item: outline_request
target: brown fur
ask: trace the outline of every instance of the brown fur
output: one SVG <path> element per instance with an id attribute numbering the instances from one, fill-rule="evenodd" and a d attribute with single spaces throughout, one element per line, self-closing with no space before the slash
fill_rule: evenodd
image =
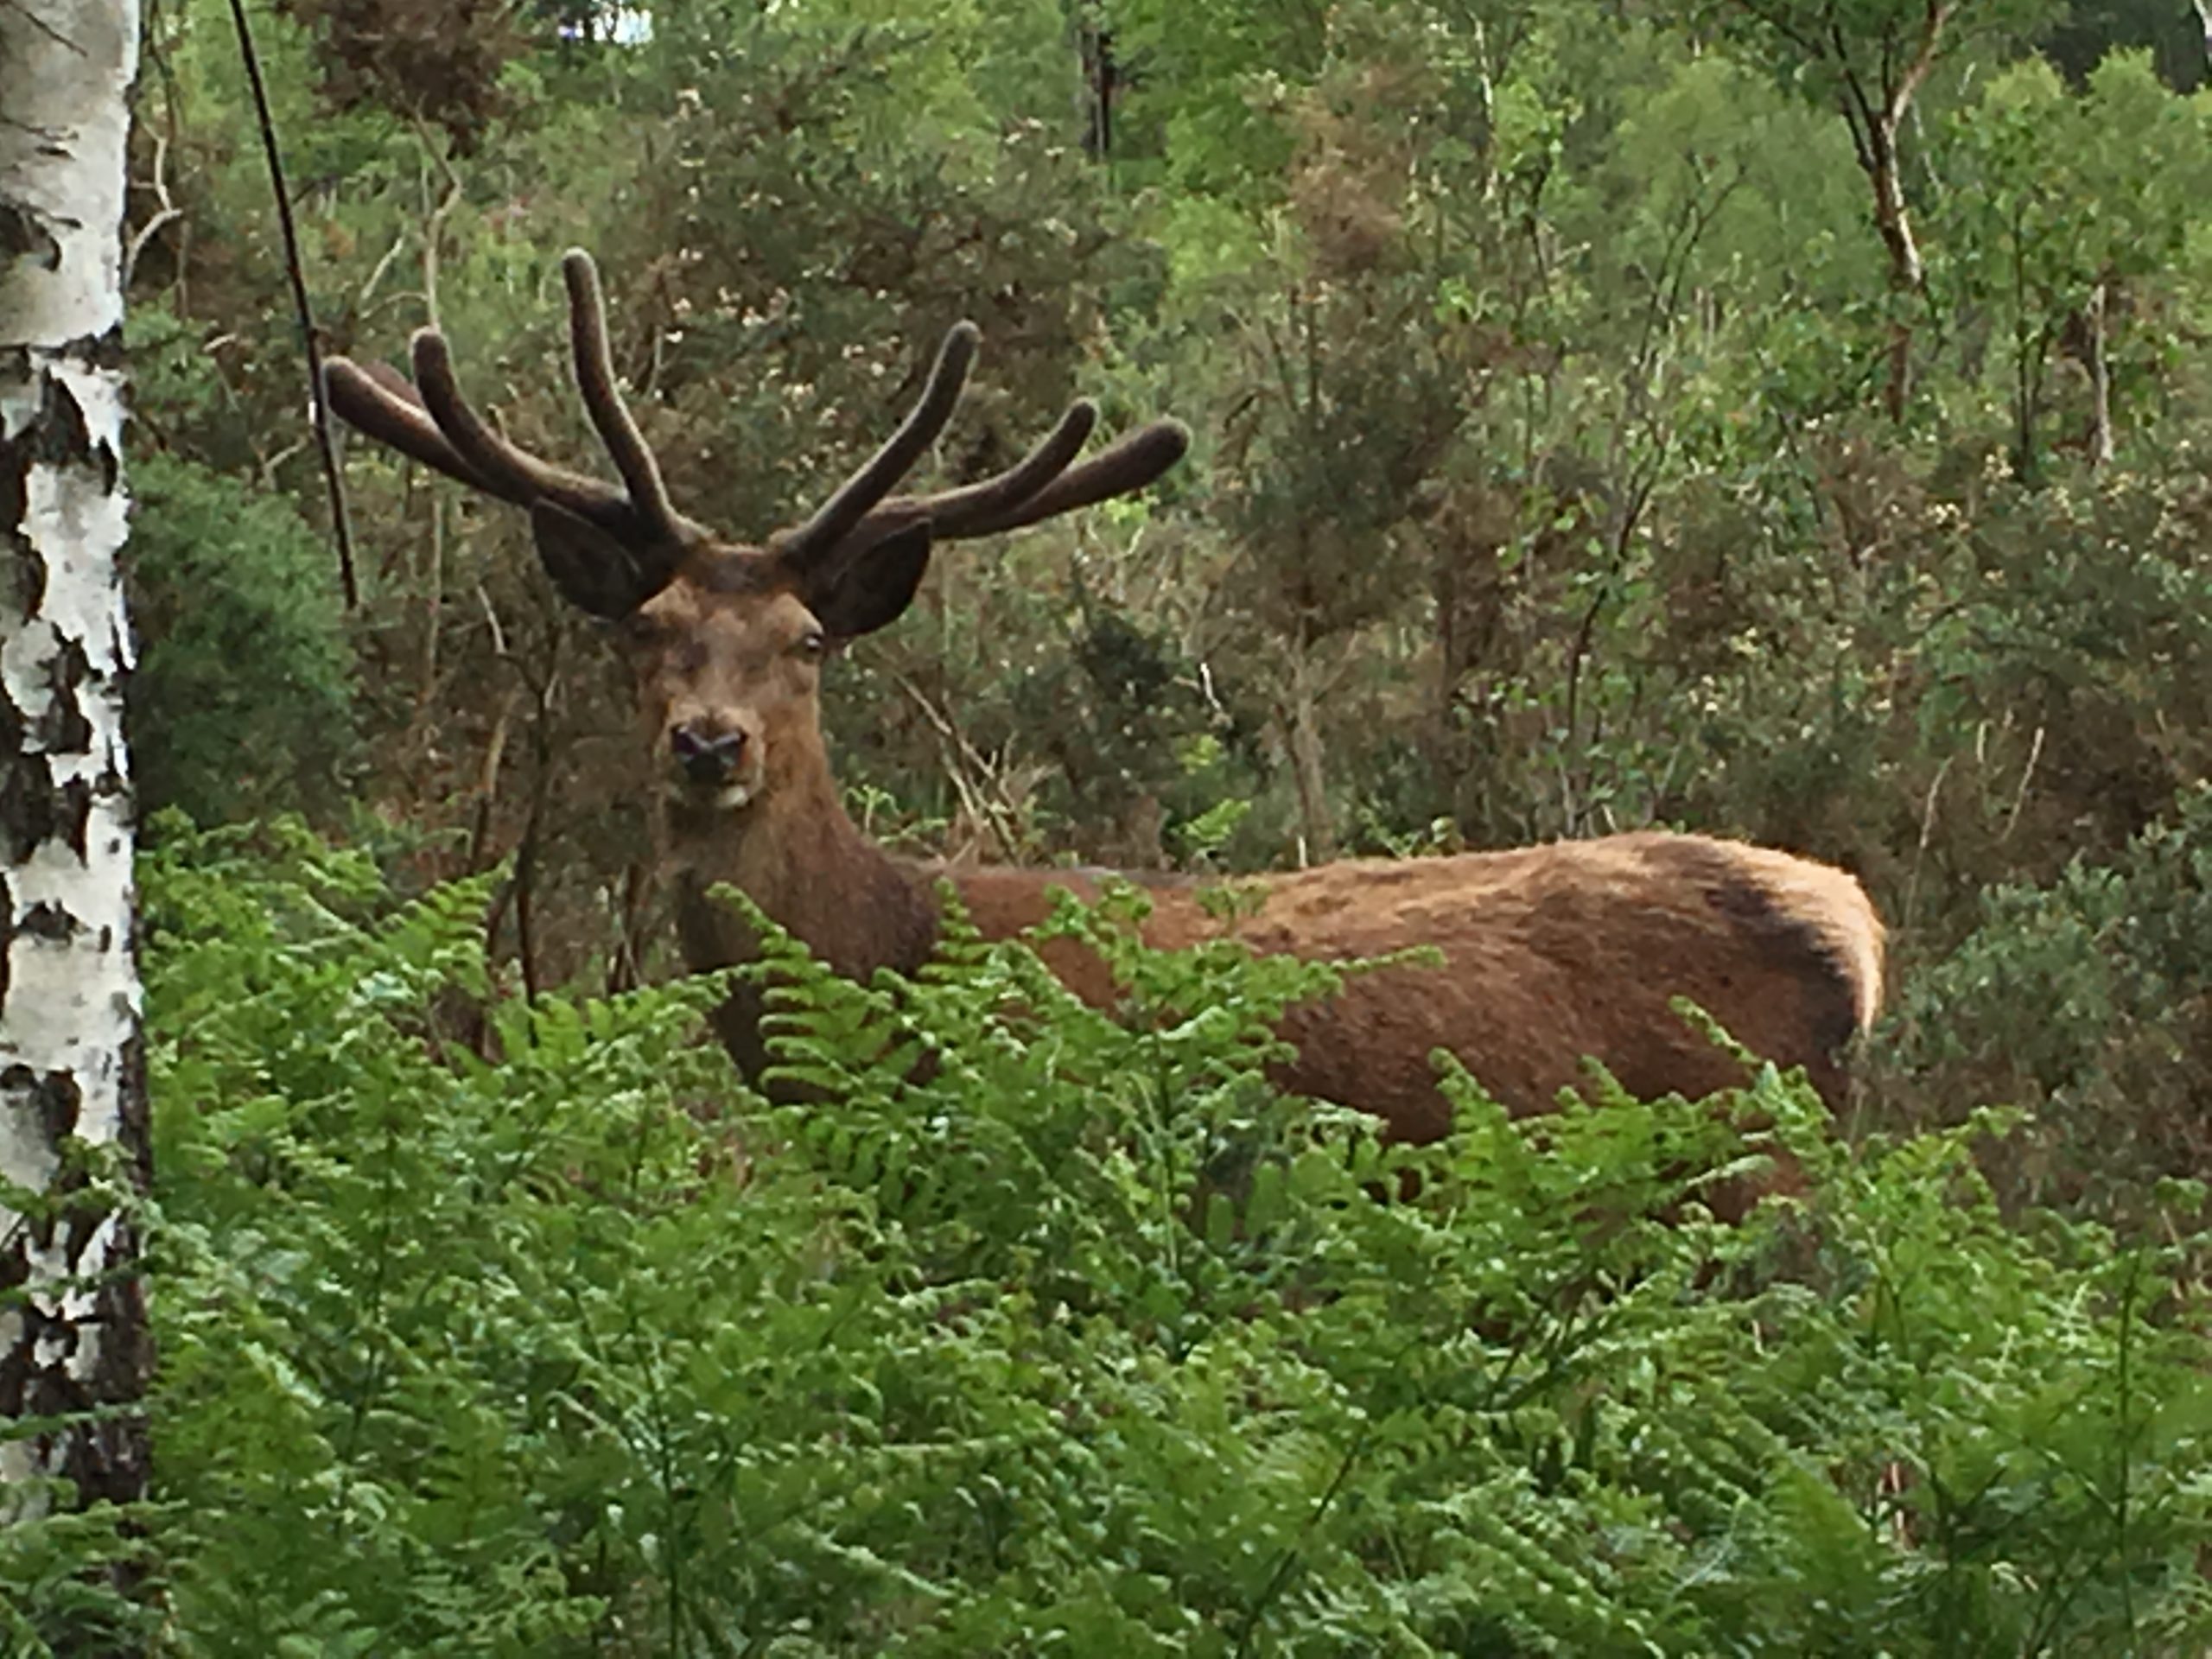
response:
<path id="1" fill-rule="evenodd" d="M 1771 849 L 1694 836 L 1646 832 L 1510 851 L 1408 861 L 1349 861 L 1264 880 L 1258 911 L 1224 924 L 1206 914 L 1192 884 L 1152 880 L 1148 940 L 1172 948 L 1230 931 L 1260 951 L 1325 960 L 1378 956 L 1420 944 L 1440 950 L 1445 967 L 1402 966 L 1353 979 L 1338 997 L 1294 1008 L 1284 1026 L 1301 1055 L 1282 1080 L 1300 1091 L 1374 1112 L 1406 1140 L 1432 1141 L 1449 1127 L 1429 1055 L 1447 1047 L 1516 1113 L 1543 1110 L 1597 1058 L 1633 1094 L 1704 1096 L 1743 1079 L 1737 1064 L 1672 1011 L 1669 998 L 1689 997 L 1758 1054 L 1807 1071 L 1831 1103 L 1843 1090 L 1842 1051 L 1878 1008 L 1884 931 L 1859 883 L 1840 871 Z M 666 851 L 678 872 L 680 928 L 688 960 L 702 970 L 747 959 L 753 944 L 738 919 L 705 898 L 711 883 L 736 885 L 842 974 L 918 968 L 936 938 L 935 879 L 949 876 L 985 937 L 1006 938 L 1045 918 L 1054 887 L 1095 893 L 1096 876 L 1065 871 L 933 867 L 895 861 L 861 835 L 840 806 L 818 727 L 818 668 L 793 648 L 813 626 L 808 609 L 789 593 L 749 591 L 741 583 L 681 581 L 645 607 L 639 692 L 654 742 L 685 721 L 744 731 L 754 799 L 734 812 L 707 808 L 677 791 L 665 804 Z M 1103 1007 L 1115 996 L 1102 964 L 1077 944 L 1052 941 L 1045 958 L 1079 996 Z M 764 1060 L 750 995 L 724 1009 L 719 1028 L 741 1064 L 756 1075 Z"/>
<path id="2" fill-rule="evenodd" d="M 1413 861 L 1350 861 L 1266 880 L 1258 912 L 1224 923 L 1205 913 L 1194 887 L 1149 882 L 1148 942 L 1173 948 L 1230 931 L 1259 950 L 1325 960 L 1376 956 L 1420 944 L 1441 950 L 1443 968 L 1408 965 L 1353 978 L 1337 997 L 1294 1008 L 1283 1028 L 1300 1056 L 1281 1078 L 1286 1087 L 1375 1113 L 1398 1138 L 1424 1143 L 1449 1128 L 1429 1054 L 1446 1047 L 1516 1115 L 1548 1109 L 1561 1090 L 1588 1082 L 1581 1058 L 1594 1057 L 1634 1095 L 1701 1096 L 1745 1080 L 1739 1066 L 1672 1010 L 1669 998 L 1689 997 L 1755 1052 L 1787 1066 L 1803 1065 L 1825 1100 L 1838 1103 L 1845 1084 L 1841 1051 L 1877 1011 L 1884 931 L 1858 882 L 1843 872 L 1769 849 L 1697 836 L 1647 832 L 1510 851 Z M 702 970 L 747 958 L 752 945 L 741 924 L 703 898 L 710 881 L 730 880 L 843 974 L 918 968 L 934 944 L 934 880 L 949 876 L 983 935 L 1004 938 L 1044 919 L 1056 887 L 1090 897 L 1096 881 L 1075 873 L 993 867 L 950 868 L 893 861 L 819 795 L 801 812 L 773 811 L 677 849 L 685 953 Z M 1041 952 L 1060 978 L 1093 1006 L 1109 1007 L 1116 991 L 1097 958 L 1071 941 L 1053 940 Z M 720 1029 L 743 1065 L 757 1069 L 761 1058 L 750 1001 L 727 1011 Z"/>

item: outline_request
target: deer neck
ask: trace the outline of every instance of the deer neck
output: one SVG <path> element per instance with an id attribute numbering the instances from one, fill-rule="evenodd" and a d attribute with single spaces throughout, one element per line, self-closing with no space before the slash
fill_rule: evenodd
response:
<path id="1" fill-rule="evenodd" d="M 753 959 L 758 942 L 742 916 L 708 895 L 721 883 L 736 887 L 840 975 L 864 979 L 883 966 L 909 973 L 925 961 L 936 937 L 937 909 L 931 894 L 851 822 L 825 766 L 775 783 L 755 804 L 710 825 L 672 821 L 666 826 L 683 950 L 694 971 L 708 971 Z"/>

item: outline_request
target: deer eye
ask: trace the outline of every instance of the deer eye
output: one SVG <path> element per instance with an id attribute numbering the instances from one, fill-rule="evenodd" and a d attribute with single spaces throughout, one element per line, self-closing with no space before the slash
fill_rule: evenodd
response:
<path id="1" fill-rule="evenodd" d="M 809 659 L 819 659 L 827 651 L 827 638 L 820 630 L 809 630 L 798 641 L 798 648 L 801 655 Z"/>

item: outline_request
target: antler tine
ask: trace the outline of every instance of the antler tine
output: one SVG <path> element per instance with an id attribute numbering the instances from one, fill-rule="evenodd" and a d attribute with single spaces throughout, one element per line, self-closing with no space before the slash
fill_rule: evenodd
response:
<path id="1" fill-rule="evenodd" d="M 963 388 L 981 337 L 976 324 L 963 320 L 948 331 L 919 399 L 894 434 L 806 523 L 781 538 L 781 556 L 798 565 L 814 563 L 840 543 L 911 468 L 945 426 Z"/>
<path id="2" fill-rule="evenodd" d="M 441 432 L 467 466 L 480 475 L 490 493 L 525 506 L 543 498 L 550 500 L 620 536 L 632 536 L 635 521 L 626 495 L 605 484 L 554 466 L 528 454 L 485 423 L 461 391 L 447 342 L 438 330 L 424 327 L 412 338 L 411 351 L 416 390 Z"/>
<path id="3" fill-rule="evenodd" d="M 1027 455 L 1001 474 L 969 485 L 930 495 L 897 498 L 876 510 L 879 514 L 928 517 L 938 538 L 956 538 L 969 534 L 970 524 L 988 521 L 1027 503 L 1065 471 L 1089 437 L 1096 422 L 1096 406 L 1085 398 L 1071 405 L 1056 425 Z"/>
<path id="4" fill-rule="evenodd" d="M 1155 480 L 1186 453 L 1191 437 L 1188 429 L 1179 421 L 1160 418 L 1136 429 L 1079 467 L 1063 473 L 1036 493 L 994 514 L 976 514 L 953 527 L 939 526 L 938 535 L 944 539 L 969 538 L 1003 532 L 1141 489 Z"/>
<path id="5" fill-rule="evenodd" d="M 588 414 L 626 486 L 641 531 L 657 539 L 671 543 L 682 540 L 687 524 L 671 505 L 655 458 L 621 397 L 616 381 L 607 334 L 604 302 L 594 261 L 584 249 L 572 248 L 563 256 L 563 267 L 569 299 L 571 344 L 577 383 Z"/>
<path id="6" fill-rule="evenodd" d="M 359 364 L 341 355 L 327 359 L 324 368 L 325 388 L 331 407 L 349 424 L 372 439 L 472 488 L 496 496 L 504 493 L 462 459 L 443 435 L 404 377 L 379 361 Z"/>

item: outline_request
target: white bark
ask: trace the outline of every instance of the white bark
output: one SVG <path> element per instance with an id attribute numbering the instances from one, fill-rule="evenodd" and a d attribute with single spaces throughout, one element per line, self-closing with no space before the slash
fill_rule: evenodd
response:
<path id="1" fill-rule="evenodd" d="M 42 1501 L 23 1482 L 52 1477 L 74 1483 L 80 1501 L 130 1497 L 143 1488 L 143 1429 L 126 1408 L 142 1392 L 147 1352 L 133 1230 L 68 1147 L 89 1147 L 92 1162 L 143 1184 L 147 1143 L 137 983 L 131 950 L 131 806 L 122 725 L 122 688 L 130 654 L 118 560 L 127 531 L 122 478 L 121 258 L 128 103 L 138 44 L 138 0 L 0 0 L 0 1416 L 44 1419 L 123 1406 L 124 1414 L 0 1441 L 0 1521 Z"/>
<path id="2" fill-rule="evenodd" d="M 2108 284 L 2101 281 L 2095 285 L 2084 308 L 2086 338 L 2083 354 L 2090 382 L 2092 408 L 2089 439 L 2089 461 L 2094 468 L 2109 467 L 2116 455 L 2112 415 L 2110 366 L 2107 353 Z"/>

